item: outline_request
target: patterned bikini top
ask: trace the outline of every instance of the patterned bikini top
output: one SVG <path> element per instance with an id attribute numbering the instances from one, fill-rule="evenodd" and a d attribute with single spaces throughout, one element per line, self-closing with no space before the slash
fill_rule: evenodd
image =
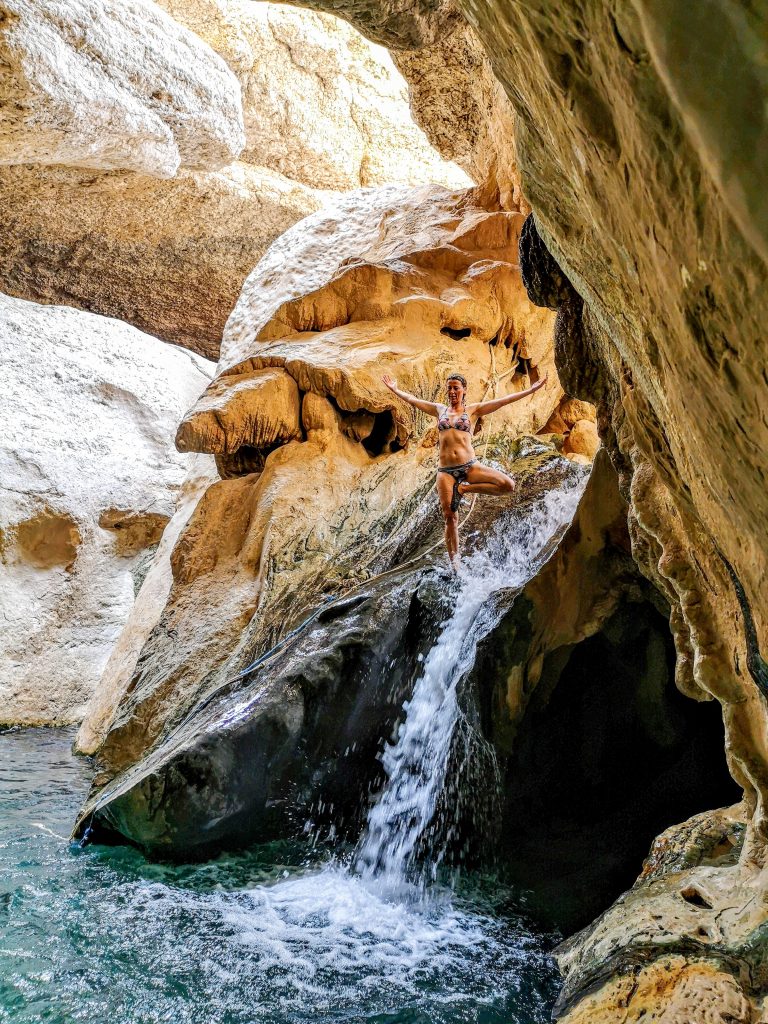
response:
<path id="1" fill-rule="evenodd" d="M 465 411 L 457 417 L 456 421 L 452 423 L 450 420 L 447 406 L 445 406 L 438 420 L 438 430 L 454 429 L 471 432 L 471 422 L 468 415 Z"/>

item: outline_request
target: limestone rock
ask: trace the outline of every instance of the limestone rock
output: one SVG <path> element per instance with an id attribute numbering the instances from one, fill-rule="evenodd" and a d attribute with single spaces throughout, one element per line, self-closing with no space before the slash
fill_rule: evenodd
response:
<path id="1" fill-rule="evenodd" d="M 582 419 L 573 424 L 569 433 L 564 442 L 564 452 L 585 456 L 588 460 L 593 458 L 600 445 L 600 440 L 595 423 L 590 420 Z"/>
<path id="2" fill-rule="evenodd" d="M 434 486 L 434 451 L 418 444 L 434 422 L 399 405 L 380 379 L 385 368 L 399 372 L 403 385 L 437 399 L 448 371 L 461 367 L 476 398 L 519 388 L 530 379 L 519 372 L 516 343 L 524 333 L 536 357 L 535 372 L 551 372 L 548 386 L 489 420 L 495 436 L 539 429 L 562 394 L 551 366 L 551 314 L 530 307 L 514 264 L 520 215 L 475 205 L 473 193 L 456 193 L 437 187 L 414 190 L 391 188 L 344 195 L 279 238 L 248 280 L 228 326 L 216 383 L 179 435 L 183 444 L 216 449 L 222 480 L 209 487 L 177 542 L 172 557 L 173 584 L 161 619 L 149 635 L 99 756 L 112 775 L 137 761 L 160 734 L 208 692 L 278 640 L 328 593 L 363 580 L 383 561 L 387 564 L 420 533 L 416 513 L 432 525 L 439 514 L 433 498 L 424 499 Z M 264 388 L 285 388 L 289 377 L 302 396 L 302 435 L 274 448 L 278 433 L 296 429 L 292 404 L 273 409 L 263 398 Z M 223 436 L 213 428 L 205 404 L 214 403 Z M 173 621 L 172 639 L 163 624 Z"/>
<path id="3" fill-rule="evenodd" d="M 5 111 L 0 139 L 0 163 L 62 164 L 101 169 L 122 169 L 162 177 L 172 177 L 180 166 L 202 170 L 217 169 L 235 159 L 245 144 L 239 84 L 222 60 L 193 35 L 150 3 L 133 0 L 69 0 L 65 5 L 52 0 L 4 0 L 0 6 L 0 55 L 4 68 L 2 98 Z"/>
<path id="4" fill-rule="evenodd" d="M 241 82 L 247 142 L 241 159 L 276 171 L 311 187 L 340 190 L 384 184 L 422 184 L 429 181 L 456 187 L 470 184 L 465 174 L 432 148 L 410 112 L 406 85 L 386 50 L 367 41 L 355 29 L 335 17 L 275 4 L 219 0 L 193 3 L 188 0 L 162 0 L 161 5 L 176 19 L 200 35 L 229 62 Z"/>
<path id="5" fill-rule="evenodd" d="M 589 421 L 594 422 L 596 418 L 595 409 L 590 403 L 572 398 L 570 398 L 561 403 L 558 411 L 568 429 L 573 428 L 578 421 Z"/>
<path id="6" fill-rule="evenodd" d="M 302 440 L 299 390 L 292 377 L 282 369 L 262 369 L 219 379 L 209 386 L 192 409 L 185 416 L 177 431 L 176 444 L 177 450 L 232 454 L 244 445 L 267 450 L 291 440 Z"/>
<path id="7" fill-rule="evenodd" d="M 122 172 L 100 175 L 69 168 L 16 167 L 0 169 L 0 212 L 5 227 L 0 240 L 0 285 L 7 292 L 43 303 L 63 302 L 92 309 L 127 321 L 148 332 L 214 359 L 218 354 L 223 327 L 245 279 L 274 238 L 323 203 L 321 195 L 274 172 L 239 162 L 222 171 L 203 174 L 184 171 L 170 181 Z"/>
<path id="8" fill-rule="evenodd" d="M 194 32 L 199 32 L 234 66 L 246 96 L 249 139 L 245 162 L 232 163 L 218 171 L 183 170 L 169 181 L 153 177 L 163 170 L 148 163 L 132 136 L 127 144 L 128 155 L 99 165 L 80 135 L 67 134 L 69 150 L 58 155 L 39 149 L 35 164 L 0 169 L 0 213 L 5 224 L 0 249 L 0 288 L 11 295 L 47 303 L 65 303 L 123 319 L 141 329 L 210 357 L 217 357 L 223 326 L 244 280 L 273 240 L 303 216 L 319 208 L 327 197 L 316 188 L 349 188 L 382 181 L 467 183 L 464 173 L 437 155 L 409 116 L 405 85 L 385 51 L 366 42 L 351 28 L 327 16 L 223 0 L 167 0 L 167 10 L 190 27 L 184 28 L 151 3 L 108 6 L 84 34 L 120 30 L 114 19 L 123 16 L 136 34 L 146 25 L 145 50 L 165 31 L 169 60 L 182 61 L 182 40 L 192 48 L 184 61 L 186 82 L 203 60 L 216 66 L 200 87 L 214 91 L 222 74 L 239 95 L 238 82 Z M 186 125 L 185 166 L 205 166 L 203 141 L 197 158 L 193 151 L 195 118 L 190 112 L 177 131 Z M 72 116 L 88 126 L 95 105 L 79 94 L 72 97 Z M 159 92 L 163 103 L 170 102 L 174 64 Z M 204 105 L 223 131 L 224 121 L 211 95 Z M 107 145 L 108 134 L 96 119 L 94 139 Z M 69 15 L 79 16 L 93 0 L 78 0 Z M 96 174 L 81 166 L 131 168 Z M 66 161 L 70 166 L 39 166 L 39 162 Z M 161 172 L 173 174 L 179 159 Z M 14 149 L 17 160 L 33 158 Z M 92 87 L 107 90 L 101 78 Z"/>
<path id="9" fill-rule="evenodd" d="M 640 970 L 609 982 L 583 1000 L 579 1007 L 559 1018 L 562 1024 L 615 1024 L 642 1019 L 655 1024 L 751 1024 L 755 1019 L 755 1006 L 748 998 L 738 979 L 718 967 L 716 963 L 698 962 L 690 963 L 680 956 L 663 958 Z"/>
<path id="10" fill-rule="evenodd" d="M 149 549 L 156 544 L 173 512 L 186 463 L 168 441 L 187 403 L 205 386 L 210 374 L 210 364 L 117 322 L 67 308 L 45 307 L 0 295 L 2 365 L 0 373 L 5 401 L 0 457 L 4 489 L 0 513 L 0 544 L 4 582 L 0 595 L 4 624 L 0 671 L 3 723 L 58 724 L 78 721 L 134 603 L 134 587 Z"/>
<path id="11" fill-rule="evenodd" d="M 394 62 L 408 82 L 413 117 L 442 156 L 458 164 L 483 188 L 496 193 L 502 206 L 507 209 L 528 209 L 520 187 L 514 143 L 515 138 L 513 109 L 499 81 L 494 77 L 486 54 L 471 27 L 467 23 L 455 22 L 431 44 L 415 50 L 393 50 Z"/>
<path id="12" fill-rule="evenodd" d="M 181 532 L 186 525 L 203 493 L 216 479 L 216 468 L 212 457 L 200 454 L 183 461 L 188 472 L 181 485 L 174 513 L 164 531 L 140 590 L 141 598 L 135 601 L 82 716 L 83 720 L 75 742 L 78 752 L 93 755 L 103 741 L 116 708 L 131 681 L 141 649 L 161 616 L 172 584 L 171 553 Z"/>

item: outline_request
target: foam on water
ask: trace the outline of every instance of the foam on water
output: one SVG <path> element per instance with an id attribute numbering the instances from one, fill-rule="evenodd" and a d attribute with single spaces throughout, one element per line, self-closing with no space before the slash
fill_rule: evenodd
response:
<path id="1" fill-rule="evenodd" d="M 5 1024 L 70 1024 L 105 1019 L 121 1024 L 379 1024 L 545 1024 L 555 992 L 555 971 L 546 953 L 547 939 L 534 933 L 513 913 L 500 914 L 489 901 L 506 898 L 495 881 L 479 890 L 451 893 L 432 886 L 428 899 L 388 901 L 357 875 L 335 865 L 304 868 L 294 851 L 275 845 L 197 865 L 150 864 L 133 848 L 92 848 L 74 852 L 64 838 L 85 793 L 90 771 L 70 754 L 71 731 L 29 730 L 0 736 L 0 1023 Z"/>

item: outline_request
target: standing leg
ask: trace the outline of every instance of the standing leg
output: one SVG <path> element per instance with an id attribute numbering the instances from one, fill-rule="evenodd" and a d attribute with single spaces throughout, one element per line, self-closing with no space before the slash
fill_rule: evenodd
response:
<path id="1" fill-rule="evenodd" d="M 452 511 L 450 506 L 453 489 L 454 479 L 449 473 L 437 472 L 437 488 L 438 496 L 445 521 L 445 543 L 452 569 L 456 570 L 459 548 L 458 521 L 457 513 Z"/>

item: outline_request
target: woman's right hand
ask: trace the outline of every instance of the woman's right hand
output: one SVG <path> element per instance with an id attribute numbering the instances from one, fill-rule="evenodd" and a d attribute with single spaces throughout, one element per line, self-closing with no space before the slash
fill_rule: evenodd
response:
<path id="1" fill-rule="evenodd" d="M 397 388 L 396 382 L 389 374 L 385 374 L 382 376 L 382 380 L 386 387 L 388 387 L 391 391 L 396 392 Z"/>

